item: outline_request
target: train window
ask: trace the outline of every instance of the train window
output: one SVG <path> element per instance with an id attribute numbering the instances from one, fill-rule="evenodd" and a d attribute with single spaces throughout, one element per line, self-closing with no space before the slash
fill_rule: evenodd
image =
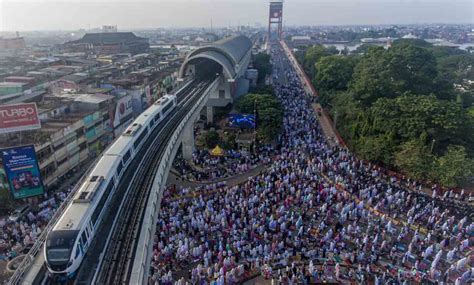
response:
<path id="1" fill-rule="evenodd" d="M 117 169 L 117 176 L 120 176 L 121 173 L 123 168 L 123 164 L 122 161 L 120 161 L 118 166 Z"/>
<path id="2" fill-rule="evenodd" d="M 170 103 L 169 103 L 165 106 L 163 107 L 162 112 L 163 114 L 167 113 L 168 110 L 172 107 L 173 107 L 173 105 L 171 101 Z"/>
<path id="3" fill-rule="evenodd" d="M 84 230 L 81 236 L 82 242 L 85 246 L 87 243 L 88 237 L 87 239 L 86 231 Z"/>
<path id="4" fill-rule="evenodd" d="M 48 236 L 46 243 L 46 257 L 48 261 L 54 263 L 59 264 L 68 262 L 77 237 L 79 231 L 75 230 L 59 230 L 55 231 L 52 231 Z"/>
<path id="5" fill-rule="evenodd" d="M 154 124 L 154 120 L 152 119 L 149 125 L 149 128 L 152 129 Z"/>
<path id="6" fill-rule="evenodd" d="M 123 158 L 124 165 L 125 164 L 128 162 L 128 161 L 131 155 L 131 153 L 129 149 L 125 154 Z"/>
<path id="7" fill-rule="evenodd" d="M 103 194 L 96 207 L 96 208 L 93 213 L 91 219 L 92 223 L 95 225 L 98 218 L 106 201 L 115 185 L 113 180 L 111 180 Z"/>
<path id="8" fill-rule="evenodd" d="M 80 248 L 81 247 L 77 246 L 75 255 L 74 259 L 77 259 L 80 253 Z"/>
<path id="9" fill-rule="evenodd" d="M 155 118 L 155 122 L 158 122 L 160 119 L 161 114 L 159 112 L 157 115 L 156 114 L 154 120 Z"/>
<path id="10" fill-rule="evenodd" d="M 144 138 L 147 134 L 148 133 L 148 129 L 146 127 L 143 132 L 137 137 L 134 143 L 134 148 L 136 149 L 142 142 Z"/>

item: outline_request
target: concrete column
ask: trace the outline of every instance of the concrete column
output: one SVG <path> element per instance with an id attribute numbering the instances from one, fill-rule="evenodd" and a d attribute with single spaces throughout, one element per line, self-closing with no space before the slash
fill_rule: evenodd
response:
<path id="1" fill-rule="evenodd" d="M 195 149 L 194 125 L 195 124 L 189 124 L 188 126 L 184 128 L 183 132 L 182 145 L 183 158 L 186 160 L 190 160 L 192 159 L 192 155 Z"/>
<path id="2" fill-rule="evenodd" d="M 213 123 L 213 117 L 214 111 L 213 106 L 206 106 L 207 116 L 206 114 L 207 120 L 208 123 Z"/>

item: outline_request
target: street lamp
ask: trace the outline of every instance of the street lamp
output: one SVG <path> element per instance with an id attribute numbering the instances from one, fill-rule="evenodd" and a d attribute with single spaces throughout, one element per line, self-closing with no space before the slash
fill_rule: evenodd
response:
<path id="1" fill-rule="evenodd" d="M 434 152 L 433 151 L 434 145 L 436 141 L 437 140 L 433 139 L 431 144 L 430 153 Z"/>

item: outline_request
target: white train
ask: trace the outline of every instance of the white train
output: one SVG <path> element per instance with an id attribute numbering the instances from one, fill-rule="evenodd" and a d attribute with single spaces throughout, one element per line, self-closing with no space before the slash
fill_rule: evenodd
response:
<path id="1" fill-rule="evenodd" d="M 50 277 L 58 281 L 63 281 L 74 278 L 101 222 L 104 214 L 116 190 L 122 176 L 150 134 L 167 116 L 176 106 L 177 100 L 175 95 L 167 95 L 161 98 L 141 114 L 109 148 L 102 156 L 92 171 L 80 187 L 62 216 L 47 237 L 44 249 L 44 254 Z"/>

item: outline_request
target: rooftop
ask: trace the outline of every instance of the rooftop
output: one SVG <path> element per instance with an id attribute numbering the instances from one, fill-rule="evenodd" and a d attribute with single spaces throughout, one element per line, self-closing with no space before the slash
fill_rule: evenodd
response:
<path id="1" fill-rule="evenodd" d="M 147 41 L 147 38 L 137 37 L 134 33 L 130 32 L 114 32 L 112 33 L 88 33 L 84 35 L 81 39 L 74 41 L 68 42 L 74 44 L 89 43 L 96 44 L 107 44 L 126 43 L 140 41 Z"/>
<path id="2" fill-rule="evenodd" d="M 28 84 L 29 83 L 17 82 L 0 82 L 0 87 L 20 87 Z"/>

